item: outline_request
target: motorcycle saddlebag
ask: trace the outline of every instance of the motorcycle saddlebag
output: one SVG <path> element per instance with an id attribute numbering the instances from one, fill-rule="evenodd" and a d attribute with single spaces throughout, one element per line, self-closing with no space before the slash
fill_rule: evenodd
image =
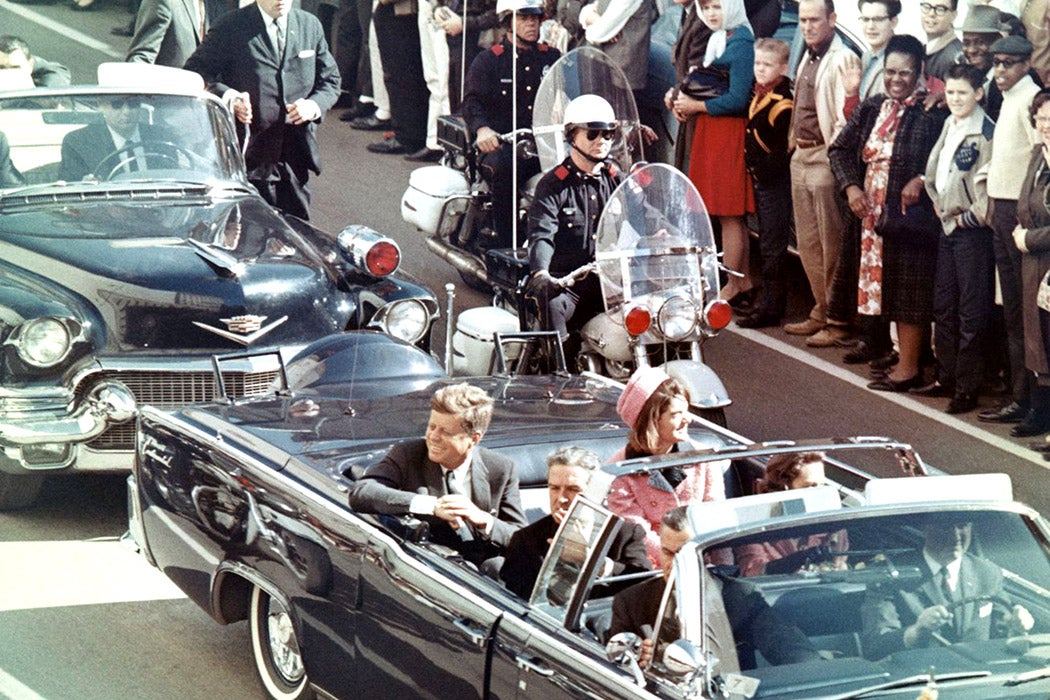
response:
<path id="1" fill-rule="evenodd" d="M 529 270 L 528 253 L 527 248 L 501 248 L 499 249 L 491 249 L 485 252 L 486 269 L 490 282 L 495 286 L 510 290 L 516 290 L 519 282 L 529 276 Z"/>
<path id="2" fill-rule="evenodd" d="M 409 186 L 403 195 L 401 205 L 402 219 L 430 235 L 440 233 L 446 237 L 458 227 L 459 221 L 465 208 L 465 201 L 470 193 L 470 187 L 466 177 L 461 171 L 441 165 L 434 165 L 414 169 L 410 176 Z M 451 208 L 442 222 L 442 211 L 446 204 Z M 454 203 L 458 198 L 463 200 L 458 206 Z"/>

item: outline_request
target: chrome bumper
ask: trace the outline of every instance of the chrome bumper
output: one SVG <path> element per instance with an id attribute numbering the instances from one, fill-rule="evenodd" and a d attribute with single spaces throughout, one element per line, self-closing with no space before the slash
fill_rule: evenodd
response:
<path id="1" fill-rule="evenodd" d="M 50 413 L 43 415 L 29 411 L 9 410 L 0 415 L 0 446 L 5 456 L 28 469 L 59 469 L 68 466 L 75 457 L 75 444 L 87 442 L 99 436 L 111 426 L 133 420 L 137 411 L 134 394 L 120 382 L 106 379 L 94 385 L 73 410 L 64 414 Z M 5 397 L 5 404 L 12 405 L 16 399 Z"/>

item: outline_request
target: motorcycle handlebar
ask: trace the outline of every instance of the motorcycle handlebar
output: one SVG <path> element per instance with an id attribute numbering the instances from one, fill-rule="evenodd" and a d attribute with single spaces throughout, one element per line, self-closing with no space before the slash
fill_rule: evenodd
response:
<path id="1" fill-rule="evenodd" d="M 560 287 L 565 288 L 573 286 L 577 281 L 590 274 L 597 272 L 597 262 L 590 262 L 576 269 L 564 276 L 555 279 L 554 283 Z"/>

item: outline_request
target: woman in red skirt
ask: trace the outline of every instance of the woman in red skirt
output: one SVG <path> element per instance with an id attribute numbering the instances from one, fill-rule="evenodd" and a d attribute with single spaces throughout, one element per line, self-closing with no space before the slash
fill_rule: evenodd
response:
<path id="1" fill-rule="evenodd" d="M 753 295 L 753 283 L 748 273 L 749 241 L 744 216 L 754 209 L 752 189 L 744 164 L 744 133 L 748 106 L 753 82 L 754 36 L 746 16 L 743 0 L 699 0 L 701 19 L 713 32 L 708 42 L 702 65 L 692 72 L 687 83 L 692 89 L 682 88 L 673 103 L 673 112 L 680 122 L 696 115 L 688 173 L 703 198 L 710 214 L 720 221 L 725 266 L 744 274 L 742 278 L 731 276 L 722 291 L 722 298 L 744 302 Z"/>

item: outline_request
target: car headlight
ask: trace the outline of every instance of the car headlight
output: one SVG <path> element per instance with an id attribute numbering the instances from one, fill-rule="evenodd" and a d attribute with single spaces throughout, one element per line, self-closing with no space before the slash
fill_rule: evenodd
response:
<path id="1" fill-rule="evenodd" d="M 393 302 L 384 307 L 376 319 L 383 331 L 394 337 L 413 344 L 419 341 L 424 335 L 429 327 L 430 315 L 425 305 L 417 299 L 407 299 Z"/>
<path id="2" fill-rule="evenodd" d="M 698 308 L 692 300 L 682 296 L 674 296 L 666 300 L 662 305 L 657 315 L 657 321 L 660 331 L 667 340 L 674 342 L 683 340 L 693 333 L 697 323 L 697 316 Z"/>
<path id="3" fill-rule="evenodd" d="M 69 353 L 73 340 L 69 327 L 58 319 L 46 317 L 29 320 L 21 325 L 12 338 L 21 359 L 29 365 L 42 368 L 50 367 L 62 361 Z"/>

